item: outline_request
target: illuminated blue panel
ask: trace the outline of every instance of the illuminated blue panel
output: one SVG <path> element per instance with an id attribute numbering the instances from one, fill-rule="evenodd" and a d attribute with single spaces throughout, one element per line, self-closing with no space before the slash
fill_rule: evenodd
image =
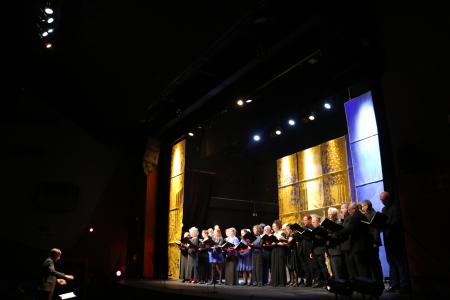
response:
<path id="1" fill-rule="evenodd" d="M 351 158 L 352 164 L 349 160 L 349 176 L 354 178 L 354 182 L 350 181 L 352 192 L 352 200 L 354 199 L 353 190 L 356 190 L 356 195 L 359 202 L 368 199 L 372 202 L 375 210 L 381 211 L 382 205 L 379 199 L 379 195 L 384 189 L 381 161 L 376 120 L 371 93 L 368 92 L 345 103 L 345 109 L 347 121 L 349 146 L 350 150 L 346 157 Z M 380 258 L 384 276 L 388 276 L 389 270 L 385 254 L 384 247 L 380 247 Z"/>
<path id="2" fill-rule="evenodd" d="M 346 113 L 349 138 L 350 143 L 352 143 L 377 134 L 378 133 L 371 92 L 368 92 L 345 103 L 345 109 Z"/>
<path id="3" fill-rule="evenodd" d="M 352 156 L 353 162 L 353 166 L 355 182 L 356 187 L 369 183 L 379 181 L 383 179 L 381 162 L 379 146 L 378 139 L 378 135 L 376 135 L 371 137 L 352 144 L 350 145 Z"/>

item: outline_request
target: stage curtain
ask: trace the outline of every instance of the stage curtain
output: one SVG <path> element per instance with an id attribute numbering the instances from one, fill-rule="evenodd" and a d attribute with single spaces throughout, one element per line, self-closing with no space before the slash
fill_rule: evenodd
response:
<path id="1" fill-rule="evenodd" d="M 183 231 L 188 231 L 189 227 L 196 226 L 200 230 L 206 228 L 207 211 L 209 206 L 210 194 L 211 189 L 212 175 L 196 171 L 186 171 L 185 176 L 185 186 L 184 207 L 189 208 L 183 211 Z"/>
<path id="2" fill-rule="evenodd" d="M 171 165 L 170 191 L 169 202 L 169 215 L 168 238 L 168 275 L 170 279 L 179 279 L 180 263 L 180 251 L 175 243 L 181 239 L 182 233 L 182 228 L 184 196 L 184 183 L 185 161 L 185 140 L 184 140 L 173 146 L 172 150 Z"/>

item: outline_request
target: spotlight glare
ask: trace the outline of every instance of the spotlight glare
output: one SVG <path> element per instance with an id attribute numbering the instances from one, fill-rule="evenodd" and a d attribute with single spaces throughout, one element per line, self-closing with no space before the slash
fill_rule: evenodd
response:
<path id="1" fill-rule="evenodd" d="M 251 99 L 248 99 L 244 102 L 249 103 L 250 103 L 254 100 Z"/>
<path id="2" fill-rule="evenodd" d="M 261 137 L 258 135 L 254 135 L 253 138 L 254 141 L 260 141 Z"/>
<path id="3" fill-rule="evenodd" d="M 90 229 L 89 227 L 89 231 L 91 234 L 94 230 L 94 228 L 92 226 Z"/>
<path id="4" fill-rule="evenodd" d="M 48 43 L 44 46 L 48 49 L 52 48 L 52 44 L 50 43 Z"/>
<path id="5" fill-rule="evenodd" d="M 53 9 L 49 8 L 45 8 L 45 10 L 44 10 L 46 14 L 50 14 L 48 15 L 53 14 Z"/>
<path id="6" fill-rule="evenodd" d="M 43 32 L 42 35 L 44 37 L 48 36 L 48 32 Z"/>
<path id="7" fill-rule="evenodd" d="M 54 18 L 51 17 L 47 19 L 47 23 L 51 24 L 52 23 L 54 22 Z"/>
<path id="8" fill-rule="evenodd" d="M 194 133 L 193 132 L 189 132 L 188 135 L 192 137 L 194 136 Z"/>
<path id="9" fill-rule="evenodd" d="M 324 108 L 329 110 L 330 108 L 331 110 L 331 104 L 329 103 L 325 103 L 324 106 Z"/>
<path id="10" fill-rule="evenodd" d="M 116 271 L 116 276 L 119 277 L 122 275 L 122 272 L 119 270 Z"/>
<path id="11" fill-rule="evenodd" d="M 237 101 L 237 105 L 239 106 L 243 106 L 244 105 L 244 101 L 240 99 L 240 100 Z"/>
<path id="12" fill-rule="evenodd" d="M 275 133 L 277 135 L 281 135 L 282 131 L 281 133 L 281 130 L 276 130 Z"/>
<path id="13" fill-rule="evenodd" d="M 52 33 L 54 30 L 55 29 L 51 28 L 47 30 L 48 33 Z"/>
<path id="14" fill-rule="evenodd" d="M 311 115 L 307 118 L 312 121 L 315 120 L 315 116 L 313 115 Z"/>
<path id="15" fill-rule="evenodd" d="M 294 126 L 295 125 L 295 121 L 293 119 L 289 119 L 288 123 L 290 126 Z"/>

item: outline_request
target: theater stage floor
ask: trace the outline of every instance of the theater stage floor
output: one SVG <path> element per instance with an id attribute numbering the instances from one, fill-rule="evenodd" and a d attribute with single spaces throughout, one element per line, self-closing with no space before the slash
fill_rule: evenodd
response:
<path id="1" fill-rule="evenodd" d="M 244 299 L 335 299 L 335 295 L 322 288 L 289 287 L 283 288 L 264 286 L 266 287 L 232 286 L 216 285 L 216 286 L 196 284 L 188 284 L 170 280 L 125 280 L 119 282 L 119 287 L 118 292 L 130 299 L 152 299 L 159 298 L 163 299 L 182 296 L 183 300 L 192 299 L 231 299 L 235 300 Z M 409 297 L 404 295 L 384 293 L 379 299 L 408 299 Z M 364 297 L 360 294 L 354 293 L 351 299 L 361 299 Z M 338 299 L 346 299 L 342 295 Z"/>

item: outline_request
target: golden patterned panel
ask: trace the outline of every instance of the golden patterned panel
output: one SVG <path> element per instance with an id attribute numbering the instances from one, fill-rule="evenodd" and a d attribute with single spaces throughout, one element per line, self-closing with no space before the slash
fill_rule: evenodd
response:
<path id="1" fill-rule="evenodd" d="M 300 183 L 300 197 L 306 200 L 306 205 L 305 209 L 309 210 L 316 209 L 323 207 L 323 186 L 322 177 L 315 179 L 303 182 Z"/>
<path id="2" fill-rule="evenodd" d="M 299 223 L 300 218 L 299 220 L 300 213 L 298 212 L 294 212 L 296 213 L 292 213 L 284 215 L 280 215 L 280 220 L 282 224 L 288 224 Z"/>
<path id="3" fill-rule="evenodd" d="M 182 227 L 184 199 L 184 179 L 185 157 L 185 140 L 184 140 L 173 146 L 172 150 L 171 165 L 171 173 L 169 199 L 169 213 L 168 236 L 168 270 L 169 278 L 174 279 L 179 279 L 180 259 L 180 251 L 174 242 L 181 239 L 182 231 L 181 233 Z"/>
<path id="4" fill-rule="evenodd" d="M 294 153 L 294 154 L 286 156 L 282 158 L 277 160 L 277 167 L 278 187 L 282 187 L 290 184 L 298 182 L 297 161 L 297 154 Z"/>
<path id="5" fill-rule="evenodd" d="M 323 180 L 324 200 L 323 206 L 327 206 L 338 205 L 343 203 L 347 203 L 351 200 L 350 192 L 350 188 L 348 171 L 343 171 L 323 176 Z"/>
<path id="6" fill-rule="evenodd" d="M 291 213 L 295 213 L 299 211 L 302 204 L 301 200 L 299 196 L 299 188 L 297 183 L 293 185 L 286 186 L 278 189 L 279 212 L 280 215 L 283 215 Z"/>
<path id="7" fill-rule="evenodd" d="M 183 206 L 184 184 L 184 174 L 182 174 L 170 179 L 170 192 L 169 196 L 170 200 L 169 205 L 169 209 L 179 208 Z"/>
<path id="8" fill-rule="evenodd" d="M 168 277 L 171 279 L 178 279 L 180 275 L 180 251 L 175 243 L 168 246 L 168 255 L 169 259 L 168 266 Z"/>
<path id="9" fill-rule="evenodd" d="M 321 153 L 321 150 L 320 145 L 298 152 L 298 169 L 300 181 L 308 180 L 320 177 L 322 174 Z"/>
<path id="10" fill-rule="evenodd" d="M 171 178 L 176 176 L 182 173 L 184 173 L 185 163 L 185 140 L 182 140 L 182 141 L 173 146 L 172 150 L 171 163 Z"/>
<path id="11" fill-rule="evenodd" d="M 169 243 L 178 241 L 181 239 L 182 235 L 182 209 L 176 209 L 169 212 L 169 222 L 168 235 L 168 239 Z"/>
<path id="12" fill-rule="evenodd" d="M 348 168 L 346 148 L 346 142 L 345 137 L 341 137 L 336 139 L 329 141 L 320 145 L 321 151 L 322 172 L 325 174 L 347 170 Z"/>

